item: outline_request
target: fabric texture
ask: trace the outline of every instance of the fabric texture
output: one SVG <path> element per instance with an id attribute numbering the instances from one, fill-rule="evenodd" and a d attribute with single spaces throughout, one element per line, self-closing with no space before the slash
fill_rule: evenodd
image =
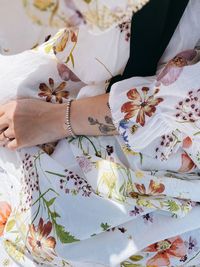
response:
<path id="1" fill-rule="evenodd" d="M 155 75 L 159 59 L 160 59 L 174 32 L 178 24 L 189 1 L 172 1 L 168 0 L 162 1 L 157 0 L 153 0 L 148 4 L 132 18 L 131 34 L 130 51 L 130 56 L 128 62 L 124 71 L 123 75 L 119 75 L 112 78 L 106 92 L 110 92 L 110 89 L 113 84 L 119 81 L 136 76 L 141 76 L 143 77 L 148 76 Z"/>
<path id="2" fill-rule="evenodd" d="M 169 53 L 168 48 L 161 59 L 162 63 L 167 57 L 172 56 L 172 60 L 160 66 L 157 75 L 145 78 L 136 77 L 119 82 L 112 86 L 109 100 L 114 121 L 121 135 L 117 136 L 98 137 L 80 136 L 75 139 L 67 138 L 54 143 L 22 149 L 12 152 L 5 148 L 0 147 L 0 237 L 0 262 L 2 266 L 46 266 L 97 267 L 104 266 L 115 267 L 140 266 L 198 266 L 200 259 L 199 219 L 200 214 L 199 201 L 200 192 L 199 181 L 199 88 L 199 50 L 195 48 L 199 38 L 199 31 L 197 30 L 194 37 L 187 39 L 187 43 L 180 44 L 179 49 L 189 46 L 192 50 L 181 53 L 175 57 L 176 43 Z M 63 103 L 68 98 L 80 98 L 105 93 L 108 80 L 123 72 L 129 57 L 130 37 L 130 17 L 129 20 L 99 34 L 95 35 L 83 25 L 75 29 L 69 28 L 62 29 L 46 42 L 22 53 L 16 54 L 23 47 L 30 48 L 31 42 L 25 44 L 23 38 L 16 39 L 16 50 L 14 50 L 11 35 L 1 32 L 3 38 L 1 45 L 4 55 L 0 55 L 0 85 L 1 91 L 0 104 L 16 98 L 30 97 L 54 103 Z M 199 14 L 200 7 L 199 0 L 191 0 L 169 45 L 173 46 L 173 40 L 190 33 L 186 26 L 188 21 L 198 29 Z M 44 38 L 45 33 L 53 34 L 56 30 L 49 31 L 49 25 L 34 25 L 35 33 L 35 43 Z M 4 4 L 0 12 L 8 28 L 10 17 L 5 17 L 5 9 L 12 10 L 15 3 L 2 0 Z M 30 6 L 31 2 L 25 0 L 26 6 L 21 5 L 21 13 L 33 10 L 33 20 L 38 5 Z M 37 4 L 49 3 L 49 1 L 36 1 Z M 50 12 L 48 7 L 42 12 Z M 26 17 L 21 17 L 23 24 Z"/>

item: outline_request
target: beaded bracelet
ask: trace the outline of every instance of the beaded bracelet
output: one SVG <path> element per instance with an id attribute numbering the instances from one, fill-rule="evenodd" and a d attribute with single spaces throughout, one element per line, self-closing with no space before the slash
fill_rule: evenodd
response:
<path id="1" fill-rule="evenodd" d="M 71 136 L 74 138 L 75 138 L 77 137 L 73 131 L 71 126 L 70 117 L 70 112 L 71 104 L 73 100 L 74 99 L 69 99 L 71 100 L 68 100 L 66 104 L 67 104 L 66 111 L 66 119 L 65 126 L 67 127 L 65 127 L 68 132 L 70 135 Z"/>

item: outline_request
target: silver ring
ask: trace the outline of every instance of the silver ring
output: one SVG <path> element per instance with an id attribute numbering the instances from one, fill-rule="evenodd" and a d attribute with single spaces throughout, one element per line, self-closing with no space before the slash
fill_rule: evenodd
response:
<path id="1" fill-rule="evenodd" d="M 3 135 L 6 140 L 8 141 L 12 140 L 10 138 L 6 136 L 4 131 L 3 130 Z"/>

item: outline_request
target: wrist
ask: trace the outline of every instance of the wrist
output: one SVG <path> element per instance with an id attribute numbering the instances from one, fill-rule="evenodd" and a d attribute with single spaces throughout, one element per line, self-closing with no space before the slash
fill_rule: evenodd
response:
<path id="1" fill-rule="evenodd" d="M 51 113 L 53 117 L 54 124 L 54 128 L 57 133 L 58 137 L 58 139 L 61 139 L 69 136 L 69 134 L 67 130 L 66 129 L 66 124 L 65 126 L 66 118 L 66 107 L 67 109 L 66 103 L 62 104 L 54 104 L 54 110 L 53 115 L 51 110 Z"/>

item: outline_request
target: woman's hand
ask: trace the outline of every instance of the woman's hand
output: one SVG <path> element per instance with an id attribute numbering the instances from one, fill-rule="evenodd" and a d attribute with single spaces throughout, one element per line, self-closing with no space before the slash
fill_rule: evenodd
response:
<path id="1" fill-rule="evenodd" d="M 64 127 L 65 120 L 66 104 L 55 104 L 49 103 L 35 99 L 19 99 L 21 100 L 12 101 L 4 105 L 0 106 L 0 146 L 4 145 L 10 149 L 14 150 L 18 148 L 27 147 L 46 143 L 61 139 L 68 135 Z M 6 139 L 7 136 L 10 140 Z"/>

